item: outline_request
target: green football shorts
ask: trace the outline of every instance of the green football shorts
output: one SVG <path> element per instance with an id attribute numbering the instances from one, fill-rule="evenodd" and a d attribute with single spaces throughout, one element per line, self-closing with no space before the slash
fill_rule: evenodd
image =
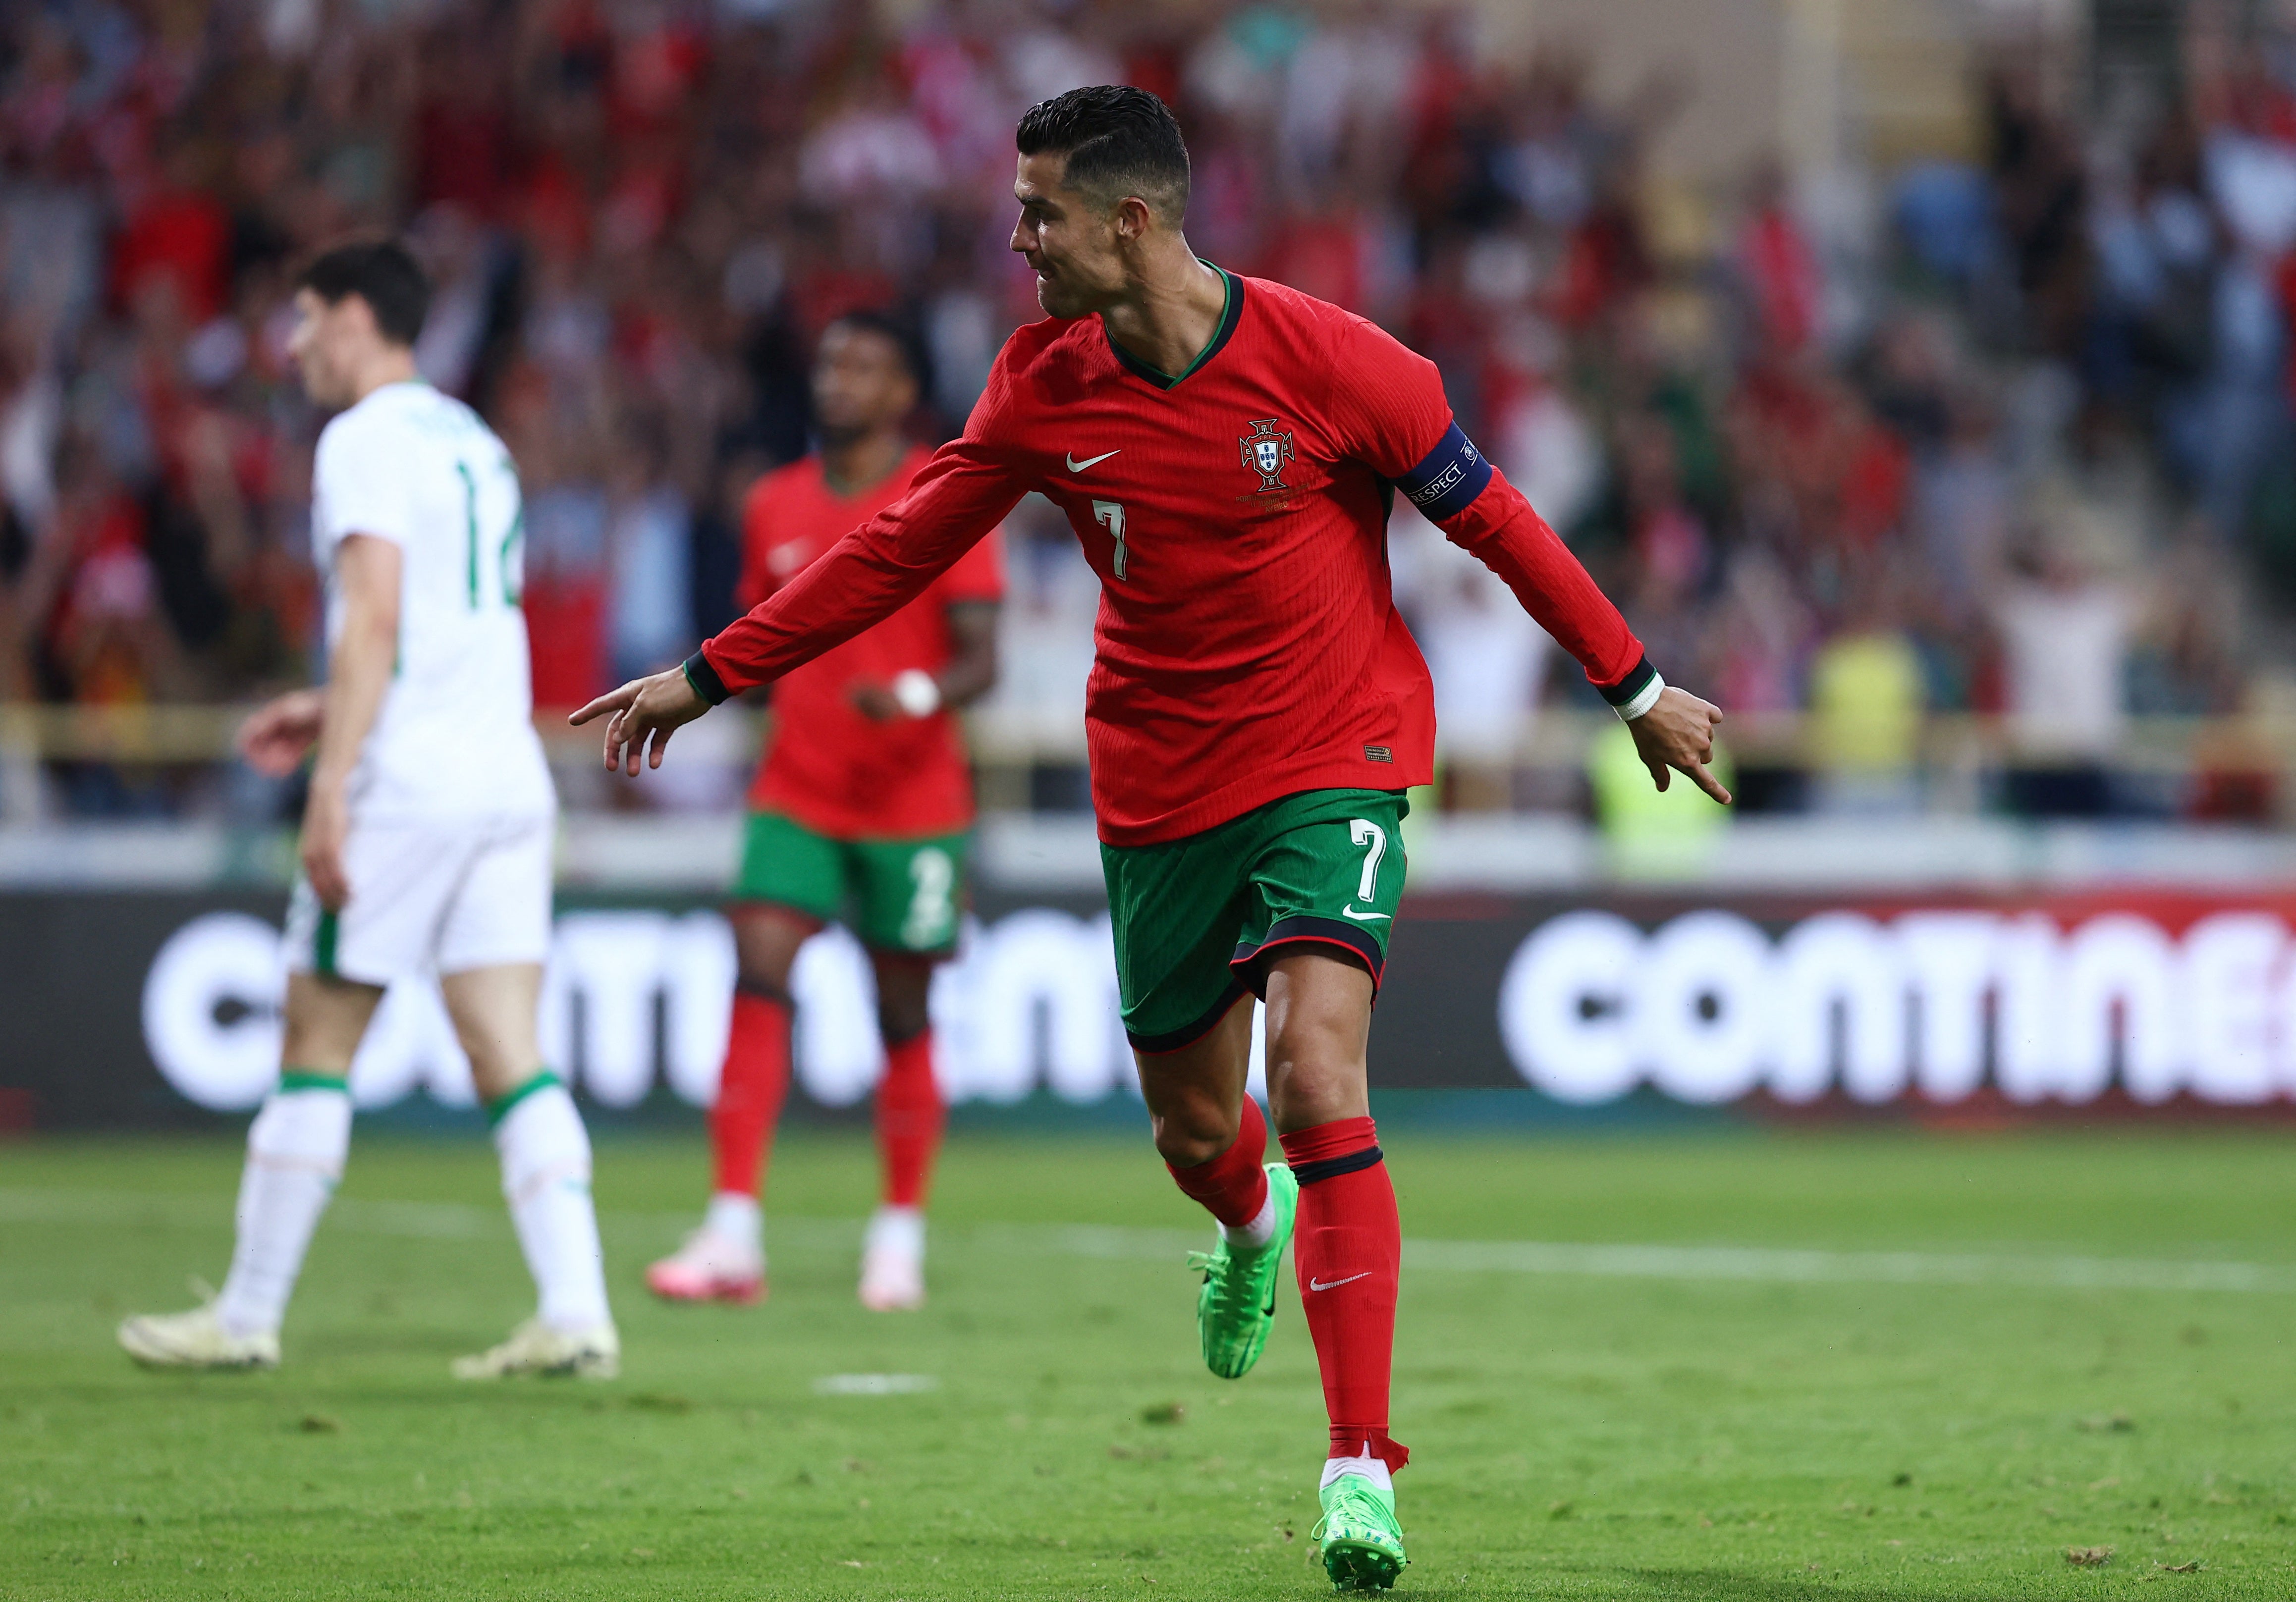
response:
<path id="1" fill-rule="evenodd" d="M 1324 789 L 1283 797 L 1214 828 L 1178 840 L 1138 847 L 1101 846 L 1111 907 L 1123 1022 L 1134 1048 L 1149 1053 L 1176 1050 L 1205 1034 L 1247 990 L 1264 996 L 1266 958 L 1278 947 L 1319 947 L 1365 968 L 1377 986 L 1406 872 L 1399 826 L 1409 807 L 1402 791 Z"/>
<path id="2" fill-rule="evenodd" d="M 837 840 L 776 813 L 752 812 L 748 818 L 742 862 L 732 898 L 736 902 L 778 905 L 824 923 L 852 914 L 850 925 L 865 946 L 876 951 L 939 955 L 954 947 L 957 937 L 967 838 L 962 833 L 916 839 Z"/>

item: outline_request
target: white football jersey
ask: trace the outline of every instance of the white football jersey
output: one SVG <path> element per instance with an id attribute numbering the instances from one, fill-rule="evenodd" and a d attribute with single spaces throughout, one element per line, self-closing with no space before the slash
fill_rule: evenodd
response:
<path id="1" fill-rule="evenodd" d="M 334 559 L 342 538 L 356 534 L 390 539 L 403 554 L 399 637 L 395 675 L 354 773 L 349 796 L 356 817 L 522 817 L 553 811 L 555 796 L 533 724 L 528 635 L 521 605 L 524 512 L 515 467 L 504 445 L 468 406 L 417 380 L 384 385 L 332 420 L 321 434 L 315 460 L 313 532 L 316 559 L 327 581 L 326 635 L 331 658 L 343 619 Z"/>

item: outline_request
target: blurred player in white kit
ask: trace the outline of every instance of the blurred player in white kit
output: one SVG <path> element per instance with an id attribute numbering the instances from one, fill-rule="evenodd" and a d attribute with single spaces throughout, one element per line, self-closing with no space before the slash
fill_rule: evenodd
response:
<path id="1" fill-rule="evenodd" d="M 531 720 L 528 638 L 520 601 L 524 511 L 515 468 L 504 446 L 471 409 L 420 380 L 412 354 L 430 295 L 421 267 L 395 241 L 347 244 L 316 258 L 301 276 L 291 350 L 313 403 L 342 409 L 322 433 L 315 457 L 313 539 L 327 586 L 328 683 L 271 701 L 241 731 L 240 750 L 256 768 L 283 777 L 316 748 L 284 941 L 289 971 L 281 1078 L 250 1128 L 230 1274 L 215 1301 L 183 1313 L 128 1318 L 118 1336 L 133 1358 L 154 1368 L 266 1368 L 279 1361 L 278 1331 L 309 1239 L 343 1171 L 352 1118 L 348 1077 L 356 1050 L 389 984 L 435 974 L 488 1115 L 516 1232 L 539 1292 L 539 1309 L 500 1345 L 453 1365 L 465 1379 L 535 1371 L 610 1377 L 619 1367 L 590 1190 L 591 1148 L 570 1091 L 540 1059 L 535 1020 L 551 925 L 554 791 Z"/>

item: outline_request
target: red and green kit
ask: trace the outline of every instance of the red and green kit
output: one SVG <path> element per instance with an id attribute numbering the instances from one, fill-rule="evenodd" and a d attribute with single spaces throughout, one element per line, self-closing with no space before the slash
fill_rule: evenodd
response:
<path id="1" fill-rule="evenodd" d="M 1183 373 L 1159 372 L 1115 346 L 1098 317 L 1037 321 L 1009 338 L 962 436 L 939 450 L 899 503 L 876 514 L 695 655 L 688 675 L 710 700 L 778 677 L 918 596 L 1034 490 L 1062 508 L 1103 586 L 1086 713 L 1095 805 L 1108 870 L 1127 1026 L 1144 1049 L 1170 1049 L 1211 1024 L 1282 945 L 1313 939 L 1380 974 L 1401 876 L 1399 791 L 1431 779 L 1435 718 L 1428 670 L 1391 599 L 1385 532 L 1397 492 L 1499 575 L 1612 704 L 1631 715 L 1653 701 L 1659 682 L 1628 626 L 1559 538 L 1455 424 L 1436 368 L 1365 320 L 1276 283 L 1225 274 L 1226 307 L 1213 339 Z M 1187 872 L 1160 868 L 1187 841 Z M 1385 841 L 1374 863 L 1370 829 Z"/>

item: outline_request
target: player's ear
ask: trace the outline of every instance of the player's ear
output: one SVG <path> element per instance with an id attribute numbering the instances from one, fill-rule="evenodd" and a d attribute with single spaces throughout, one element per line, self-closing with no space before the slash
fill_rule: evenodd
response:
<path id="1" fill-rule="evenodd" d="M 1119 202 L 1115 209 L 1113 219 L 1117 234 L 1120 239 L 1129 241 L 1140 240 L 1153 227 L 1154 216 L 1147 203 L 1138 196 L 1127 196 Z"/>

